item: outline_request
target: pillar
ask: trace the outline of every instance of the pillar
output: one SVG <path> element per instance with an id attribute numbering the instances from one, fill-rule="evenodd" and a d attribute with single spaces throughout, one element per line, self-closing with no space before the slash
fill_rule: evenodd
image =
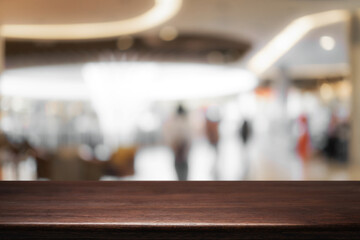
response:
<path id="1" fill-rule="evenodd" d="M 355 10 L 351 15 L 348 32 L 349 36 L 349 58 L 350 76 L 352 87 L 351 113 L 351 124 L 350 147 L 350 161 L 351 165 L 360 165 L 360 93 L 360 30 L 360 21 L 359 16 Z"/>

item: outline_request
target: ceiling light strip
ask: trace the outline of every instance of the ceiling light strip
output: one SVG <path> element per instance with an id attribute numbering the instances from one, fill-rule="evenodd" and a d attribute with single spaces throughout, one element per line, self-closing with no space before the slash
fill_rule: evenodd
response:
<path id="1" fill-rule="evenodd" d="M 249 61 L 247 66 L 249 70 L 250 70 L 259 76 L 263 75 L 271 66 L 283 56 L 300 40 L 309 32 L 314 29 L 325 26 L 337 23 L 346 21 L 349 17 L 349 13 L 344 10 L 334 10 L 305 16 L 295 20 L 288 25 L 284 30 L 277 35 L 262 49 L 253 56 Z"/>
<path id="2" fill-rule="evenodd" d="M 117 21 L 101 23 L 64 24 L 4 24 L 1 28 L 1 35 L 6 38 L 25 39 L 54 40 L 88 39 L 114 37 L 122 35 L 132 34 L 146 30 L 165 22 L 174 16 L 179 11 L 182 4 L 182 0 L 155 0 L 154 6 L 146 12 L 136 17 L 128 19 Z"/>

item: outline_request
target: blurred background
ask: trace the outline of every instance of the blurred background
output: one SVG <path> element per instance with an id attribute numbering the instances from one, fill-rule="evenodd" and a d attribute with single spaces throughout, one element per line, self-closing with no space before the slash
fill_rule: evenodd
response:
<path id="1" fill-rule="evenodd" d="M 360 1 L 355 0 L 87 0 L 0 0 L 0 179 L 5 180 L 360 180 L 360 94 L 360 25 Z"/>

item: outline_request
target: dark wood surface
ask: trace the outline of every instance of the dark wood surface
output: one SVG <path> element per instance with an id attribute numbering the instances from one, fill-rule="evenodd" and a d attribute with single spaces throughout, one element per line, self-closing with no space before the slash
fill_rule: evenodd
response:
<path id="1" fill-rule="evenodd" d="M 0 239 L 293 239 L 360 239 L 360 182 L 0 182 Z"/>

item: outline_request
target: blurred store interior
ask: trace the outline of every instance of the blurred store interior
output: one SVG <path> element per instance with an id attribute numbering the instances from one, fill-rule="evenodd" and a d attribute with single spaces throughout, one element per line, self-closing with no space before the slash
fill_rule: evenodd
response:
<path id="1" fill-rule="evenodd" d="M 13 0 L 0 0 L 0 180 L 360 180 L 360 72 L 360 0 L 336 1 L 264 0 Z"/>

